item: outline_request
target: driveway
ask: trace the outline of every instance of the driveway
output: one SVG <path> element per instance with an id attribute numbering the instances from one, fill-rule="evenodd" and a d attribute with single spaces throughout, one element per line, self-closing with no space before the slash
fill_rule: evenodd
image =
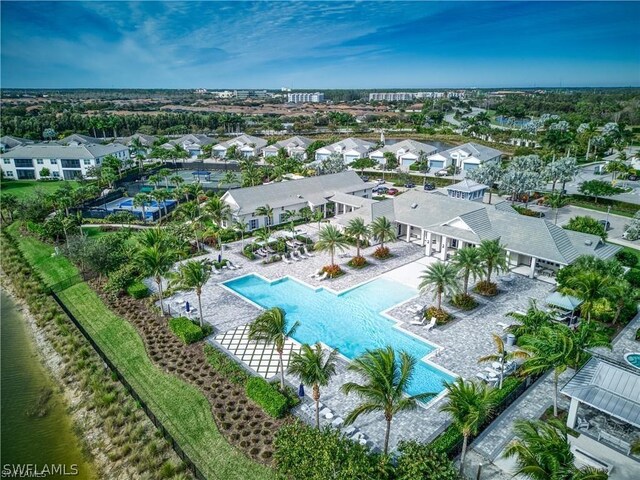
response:
<path id="1" fill-rule="evenodd" d="M 572 217 L 579 216 L 588 216 L 600 220 L 608 220 L 610 224 L 610 229 L 608 232 L 608 238 L 612 240 L 621 240 L 625 227 L 631 219 L 627 217 L 600 212 L 575 206 L 566 206 L 558 210 L 558 220 L 557 224 L 561 226 L 565 225 Z M 548 209 L 546 213 L 546 219 L 553 222 L 555 213 L 552 209 Z M 640 241 L 628 242 L 634 244 L 636 248 L 640 248 Z"/>
<path id="2" fill-rule="evenodd" d="M 594 169 L 596 165 L 604 165 L 604 161 L 590 166 L 582 168 L 574 180 L 566 184 L 567 193 L 573 194 L 580 193 L 578 190 L 579 184 L 585 181 L 594 180 L 598 180 L 612 182 L 612 174 L 606 174 L 598 175 L 594 174 Z M 613 199 L 629 203 L 640 204 L 640 181 L 634 181 L 622 180 L 617 183 L 617 185 L 623 188 L 631 188 L 631 192 L 606 197 Z"/>

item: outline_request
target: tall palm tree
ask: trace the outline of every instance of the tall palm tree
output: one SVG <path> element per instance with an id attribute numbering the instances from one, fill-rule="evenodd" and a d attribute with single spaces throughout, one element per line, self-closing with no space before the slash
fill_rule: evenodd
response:
<path id="1" fill-rule="evenodd" d="M 137 193 L 133 198 L 133 206 L 137 208 L 140 207 L 142 210 L 142 221 L 146 224 L 146 206 L 150 199 L 148 195 L 143 193 Z"/>
<path id="2" fill-rule="evenodd" d="M 164 217 L 167 217 L 168 211 L 166 201 L 172 197 L 171 193 L 166 189 L 159 189 L 154 191 L 151 195 L 157 202 L 159 207 L 161 207 L 164 212 Z"/>
<path id="3" fill-rule="evenodd" d="M 312 217 L 313 221 L 317 222 L 318 226 L 318 230 L 320 230 L 321 223 L 324 218 L 324 213 L 321 209 L 317 208 L 319 209 L 313 210 Z"/>
<path id="4" fill-rule="evenodd" d="M 159 183 L 162 181 L 163 177 L 159 174 L 153 174 L 155 175 L 150 175 L 148 179 L 151 183 L 153 183 L 155 189 L 157 189 L 159 187 Z"/>
<path id="5" fill-rule="evenodd" d="M 606 472 L 589 467 L 579 469 L 574 465 L 575 459 L 568 442 L 567 427 L 560 421 L 518 420 L 513 424 L 516 437 L 505 449 L 504 457 L 509 458 L 515 457 L 518 470 L 514 476 L 524 476 L 533 480 L 605 480 L 609 477 Z"/>
<path id="6" fill-rule="evenodd" d="M 165 230 L 162 230 L 159 226 L 154 228 L 148 228 L 141 231 L 136 237 L 137 242 L 140 246 L 142 248 L 163 247 L 168 248 L 170 244 L 170 239 Z"/>
<path id="7" fill-rule="evenodd" d="M 356 241 L 356 257 L 360 257 L 360 251 L 362 242 L 367 240 L 370 236 L 370 231 L 362 217 L 356 217 L 351 219 L 345 229 L 345 234 L 352 238 Z"/>
<path id="8" fill-rule="evenodd" d="M 513 318 L 519 322 L 519 324 L 514 324 L 509 327 L 509 331 L 518 337 L 535 334 L 541 327 L 553 325 L 553 318 L 551 314 L 544 310 L 538 308 L 535 300 L 530 300 L 526 313 L 512 312 L 507 313 L 507 316 Z"/>
<path id="9" fill-rule="evenodd" d="M 172 277 L 169 286 L 187 290 L 194 289 L 198 299 L 199 318 L 200 326 L 204 326 L 201 302 L 202 287 L 207 283 L 211 276 L 211 265 L 204 260 L 200 261 L 187 261 L 178 267 L 178 271 Z"/>
<path id="10" fill-rule="evenodd" d="M 143 170 L 143 166 L 144 154 L 147 152 L 141 141 L 140 137 L 136 137 L 131 140 L 130 149 L 135 153 L 139 168 L 140 172 L 144 171 Z"/>
<path id="11" fill-rule="evenodd" d="M 273 344 L 275 347 L 279 357 L 279 362 L 281 390 L 285 389 L 284 376 L 284 368 L 283 355 L 285 344 L 287 339 L 292 336 L 299 325 L 298 321 L 294 322 L 290 327 L 287 326 L 286 313 L 282 308 L 276 307 L 263 311 L 250 325 L 248 338 L 253 341 L 261 341 Z"/>
<path id="12" fill-rule="evenodd" d="M 382 216 L 375 219 L 371 224 L 370 228 L 371 234 L 380 244 L 380 248 L 384 248 L 384 243 L 392 241 L 396 239 L 396 233 L 392 223 L 386 218 L 386 217 Z"/>
<path id="13" fill-rule="evenodd" d="M 611 348 L 611 343 L 609 337 L 602 326 L 594 322 L 583 322 L 574 330 L 562 330 L 571 337 L 574 347 L 574 356 L 571 367 L 577 370 L 589 356 L 588 349 L 595 348 Z"/>
<path id="14" fill-rule="evenodd" d="M 530 355 L 523 365 L 522 370 L 524 374 L 537 373 L 542 373 L 553 368 L 553 378 L 554 386 L 553 401 L 554 417 L 558 417 L 558 385 L 559 377 L 568 367 L 572 366 L 577 355 L 576 348 L 568 328 L 560 325 L 542 327 L 536 334 L 521 336 L 519 343 Z"/>
<path id="15" fill-rule="evenodd" d="M 165 188 L 169 188 L 169 179 L 171 175 L 172 171 L 167 168 L 163 168 L 158 171 L 158 176 L 165 181 Z"/>
<path id="16" fill-rule="evenodd" d="M 479 249 L 471 246 L 467 246 L 456 251 L 453 257 L 452 262 L 459 272 L 462 272 L 463 278 L 463 291 L 465 295 L 468 295 L 468 289 L 470 276 L 474 280 L 482 275 L 484 271 L 480 261 L 480 253 Z"/>
<path id="17" fill-rule="evenodd" d="M 315 246 L 315 250 L 329 252 L 331 260 L 331 266 L 335 265 L 334 259 L 336 250 L 343 251 L 349 246 L 347 239 L 339 229 L 333 225 L 327 224 L 322 227 L 319 232 L 319 238 Z"/>
<path id="18" fill-rule="evenodd" d="M 189 225 L 194 236 L 197 251 L 201 250 L 199 232 L 202 228 L 204 219 L 200 212 L 196 201 L 190 201 L 183 204 L 178 212 L 178 216 L 189 221 Z"/>
<path id="19" fill-rule="evenodd" d="M 504 374 L 504 367 L 506 362 L 517 359 L 525 359 L 529 356 L 526 352 L 519 350 L 515 350 L 511 352 L 507 351 L 501 336 L 494 334 L 492 334 L 493 339 L 496 346 L 497 353 L 484 356 L 479 358 L 478 362 L 486 362 L 488 361 L 500 363 L 499 389 L 502 389 Z"/>
<path id="20" fill-rule="evenodd" d="M 184 184 L 185 180 L 179 175 L 173 175 L 175 176 L 171 176 L 169 180 L 176 188 L 180 188 L 180 186 Z"/>
<path id="21" fill-rule="evenodd" d="M 299 211 L 299 217 L 305 221 L 305 222 L 309 222 L 313 216 L 313 212 L 309 206 L 304 206 L 306 207 L 302 207 Z"/>
<path id="22" fill-rule="evenodd" d="M 263 206 L 261 206 L 256 209 L 255 212 L 256 215 L 265 217 L 265 226 L 270 233 L 270 227 L 273 222 L 273 208 L 266 204 Z"/>
<path id="23" fill-rule="evenodd" d="M 213 221 L 218 227 L 221 227 L 223 222 L 229 218 L 231 214 L 231 209 L 229 205 L 216 195 L 214 195 L 209 199 L 205 205 L 205 210 Z"/>
<path id="24" fill-rule="evenodd" d="M 164 314 L 162 278 L 169 272 L 175 260 L 175 252 L 164 245 L 158 245 L 153 247 L 145 247 L 139 250 L 135 256 L 135 260 L 143 272 L 147 275 L 153 277 L 158 287 L 160 304 L 162 313 Z"/>
<path id="25" fill-rule="evenodd" d="M 313 391 L 312 396 L 316 405 L 316 428 L 320 428 L 319 412 L 320 388 L 327 385 L 336 372 L 336 362 L 338 354 L 337 350 L 332 350 L 326 358 L 321 345 L 317 343 L 312 347 L 307 344 L 303 344 L 301 352 L 293 355 L 291 359 L 288 372 L 300 378 L 301 382 L 308 385 L 312 385 Z"/>
<path id="26" fill-rule="evenodd" d="M 500 243 L 499 239 L 494 240 L 486 240 L 482 241 L 479 247 L 479 255 L 486 274 L 486 279 L 487 283 L 491 283 L 491 276 L 494 271 L 505 271 L 508 267 L 506 259 L 506 252 L 504 248 Z"/>
<path id="27" fill-rule="evenodd" d="M 554 209 L 555 213 L 554 218 L 554 224 L 557 224 L 559 208 L 561 208 L 566 205 L 566 201 L 562 194 L 558 192 L 554 192 L 548 197 L 546 201 L 549 206 Z"/>
<path id="28" fill-rule="evenodd" d="M 384 348 L 369 350 L 352 361 L 347 369 L 360 375 L 365 380 L 363 384 L 348 381 L 340 389 L 347 395 L 353 391 L 364 401 L 350 412 L 345 419 L 344 425 L 351 425 L 360 415 L 375 412 L 383 412 L 386 423 L 386 429 L 384 447 L 384 454 L 388 452 L 390 430 L 392 420 L 395 414 L 417 408 L 417 402 L 431 398 L 436 394 L 427 392 L 411 396 L 406 396 L 405 392 L 410 384 L 417 360 L 405 352 L 400 352 L 399 359 L 391 346 Z"/>
<path id="29" fill-rule="evenodd" d="M 233 229 L 240 232 L 241 234 L 241 247 L 243 251 L 244 249 L 244 235 L 247 231 L 248 227 L 248 223 L 241 218 L 237 218 L 239 219 L 235 220 L 232 226 Z"/>
<path id="30" fill-rule="evenodd" d="M 299 212 L 295 210 L 286 210 L 283 214 L 283 219 L 285 222 L 289 222 L 289 229 L 292 235 L 295 233 L 295 220 L 300 217 L 299 216 Z"/>
<path id="31" fill-rule="evenodd" d="M 458 269 L 452 264 L 439 261 L 428 266 L 424 271 L 420 278 L 422 279 L 419 285 L 419 289 L 423 292 L 433 287 L 434 291 L 434 298 L 437 299 L 437 309 L 442 311 L 442 294 L 449 296 L 458 291 L 457 277 Z"/>
<path id="32" fill-rule="evenodd" d="M 615 325 L 618 321 L 623 309 L 630 301 L 637 302 L 638 298 L 638 293 L 637 289 L 633 288 L 626 279 L 622 278 L 615 281 L 608 290 L 611 302 L 615 305 L 615 313 L 610 324 Z"/>
<path id="33" fill-rule="evenodd" d="M 477 435 L 480 428 L 493 411 L 496 404 L 494 390 L 483 383 L 476 383 L 472 381 L 466 381 L 459 376 L 454 382 L 445 382 L 449 401 L 441 407 L 441 411 L 447 412 L 451 415 L 454 425 L 463 436 L 463 443 L 460 464 L 460 472 L 462 477 L 464 472 L 464 465 L 469 437 Z"/>
<path id="34" fill-rule="evenodd" d="M 592 314 L 596 314 L 610 310 L 610 303 L 608 299 L 609 294 L 614 286 L 615 281 L 612 277 L 593 271 L 579 271 L 574 275 L 566 279 L 565 286 L 560 289 L 561 293 L 571 295 L 578 298 L 583 301 L 580 308 L 582 314 L 587 313 L 587 321 L 590 321 Z"/>

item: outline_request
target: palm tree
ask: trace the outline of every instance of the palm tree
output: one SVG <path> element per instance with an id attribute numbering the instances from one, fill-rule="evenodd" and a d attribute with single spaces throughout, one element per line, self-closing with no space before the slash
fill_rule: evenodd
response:
<path id="1" fill-rule="evenodd" d="M 178 213 L 179 216 L 188 220 L 194 236 L 196 247 L 198 251 L 200 250 L 199 231 L 202 227 L 204 218 L 200 214 L 199 208 L 195 201 L 192 202 L 188 202 L 182 205 Z"/>
<path id="2" fill-rule="evenodd" d="M 422 281 L 419 285 L 419 290 L 424 291 L 430 288 L 434 288 L 434 296 L 437 300 L 437 309 L 442 311 L 442 295 L 451 296 L 458 290 L 457 277 L 458 269 L 452 264 L 439 261 L 428 266 L 424 271 L 421 277 Z"/>
<path id="3" fill-rule="evenodd" d="M 162 277 L 168 273 L 174 263 L 175 257 L 175 252 L 164 245 L 159 245 L 152 247 L 145 247 L 139 250 L 136 254 L 135 259 L 140 268 L 147 275 L 153 277 L 158 287 L 160 304 L 162 313 L 164 314 L 163 296 L 162 281 Z"/>
<path id="4" fill-rule="evenodd" d="M 325 251 L 329 252 L 331 260 L 330 266 L 335 266 L 334 258 L 336 250 L 343 251 L 349 246 L 347 239 L 339 229 L 333 225 L 327 224 L 320 229 L 319 234 L 319 238 L 314 248 L 319 251 Z"/>
<path id="5" fill-rule="evenodd" d="M 171 176 L 169 180 L 176 188 L 180 188 L 180 186 L 184 184 L 185 180 L 179 175 L 173 175 L 175 176 Z"/>
<path id="6" fill-rule="evenodd" d="M 270 227 L 273 221 L 273 208 L 266 204 L 264 206 L 258 207 L 255 211 L 255 215 L 266 217 L 265 222 L 265 226 L 270 233 Z"/>
<path id="7" fill-rule="evenodd" d="M 491 282 L 491 276 L 494 270 L 497 271 L 505 270 L 508 268 L 506 258 L 506 252 L 504 248 L 500 243 L 499 239 L 487 240 L 482 241 L 479 247 L 479 256 L 487 276 L 486 281 L 489 285 Z"/>
<path id="8" fill-rule="evenodd" d="M 313 391 L 312 396 L 316 405 L 316 427 L 320 429 L 319 412 L 320 388 L 327 385 L 336 372 L 336 361 L 338 354 L 337 350 L 332 350 L 326 358 L 321 345 L 317 343 L 312 347 L 307 344 L 303 344 L 301 352 L 293 355 L 291 359 L 288 372 L 299 377 L 302 383 L 312 385 Z"/>
<path id="9" fill-rule="evenodd" d="M 384 243 L 392 241 L 396 239 L 396 233 L 392 223 L 386 218 L 386 217 L 382 216 L 375 219 L 372 223 L 370 228 L 371 230 L 371 234 L 380 244 L 380 248 L 384 250 Z"/>
<path id="10" fill-rule="evenodd" d="M 164 212 L 164 216 L 167 217 L 168 211 L 166 201 L 172 197 L 172 194 L 168 190 L 164 189 L 159 189 L 152 192 L 152 196 L 157 202 L 159 207 L 161 206 Z"/>
<path id="11" fill-rule="evenodd" d="M 143 166 L 144 154 L 147 152 L 141 141 L 140 137 L 136 137 L 131 140 L 130 148 L 136 156 L 138 163 L 140 172 L 144 171 L 143 170 Z"/>
<path id="12" fill-rule="evenodd" d="M 351 238 L 355 239 L 356 243 L 356 257 L 361 257 L 360 253 L 361 243 L 369 238 L 370 234 L 370 230 L 365 223 L 364 219 L 360 217 L 356 217 L 351 219 L 345 229 L 345 234 Z"/>
<path id="13" fill-rule="evenodd" d="M 169 179 L 171 175 L 172 171 L 167 168 L 163 168 L 158 171 L 158 176 L 165 181 L 165 188 L 169 188 Z"/>
<path id="14" fill-rule="evenodd" d="M 496 346 L 497 353 L 484 356 L 479 358 L 478 362 L 486 362 L 488 361 L 500 363 L 499 389 L 502 389 L 504 374 L 504 367 L 506 362 L 516 359 L 524 359 L 528 358 L 528 354 L 520 350 L 516 350 L 512 352 L 508 352 L 505 348 L 504 342 L 501 336 L 494 334 L 492 334 L 493 339 Z"/>
<path id="15" fill-rule="evenodd" d="M 610 304 L 607 297 L 613 288 L 615 281 L 612 277 L 593 271 L 578 271 L 576 274 L 566 279 L 565 286 L 560 289 L 561 293 L 574 296 L 583 301 L 580 308 L 582 314 L 587 313 L 587 321 L 591 321 L 591 315 L 609 310 Z"/>
<path id="16" fill-rule="evenodd" d="M 148 195 L 143 193 L 139 193 L 134 196 L 133 200 L 133 204 L 136 208 L 140 207 L 142 210 L 142 219 L 146 224 L 146 206 L 148 203 L 150 199 Z"/>
<path id="17" fill-rule="evenodd" d="M 553 318 L 551 314 L 537 307 L 535 300 L 531 300 L 526 313 L 512 312 L 507 313 L 507 316 L 511 317 L 521 323 L 519 324 L 514 324 L 509 327 L 509 331 L 518 337 L 535 334 L 541 327 L 553 325 Z"/>
<path id="18" fill-rule="evenodd" d="M 589 356 L 588 350 L 594 348 L 611 348 L 611 343 L 609 337 L 602 326 L 594 322 L 583 322 L 574 330 L 569 329 L 564 332 L 571 337 L 574 347 L 574 357 L 571 365 L 574 369 L 578 369 Z"/>
<path id="19" fill-rule="evenodd" d="M 494 390 L 483 383 L 476 383 L 472 381 L 466 381 L 459 376 L 454 382 L 445 382 L 449 401 L 441 407 L 441 411 L 447 412 L 451 415 L 454 425 L 463 436 L 463 443 L 460 464 L 460 473 L 463 478 L 464 465 L 469 437 L 477 435 L 480 428 L 493 411 L 496 404 Z"/>
<path id="20" fill-rule="evenodd" d="M 148 179 L 151 183 L 153 183 L 155 189 L 157 189 L 159 187 L 159 183 L 162 181 L 163 177 L 159 174 L 153 174 L 155 175 L 150 175 Z"/>
<path id="21" fill-rule="evenodd" d="M 324 213 L 321 209 L 317 208 L 319 209 L 313 210 L 312 217 L 313 221 L 317 222 L 318 224 L 318 230 L 320 230 L 320 226 L 322 221 L 324 218 Z"/>
<path id="22" fill-rule="evenodd" d="M 611 300 L 615 305 L 615 313 L 610 325 L 615 325 L 618 321 L 624 307 L 630 302 L 636 302 L 638 299 L 638 294 L 636 289 L 632 287 L 628 281 L 624 279 L 617 279 L 613 285 L 608 290 Z"/>
<path id="23" fill-rule="evenodd" d="M 137 236 L 136 239 L 141 248 L 164 247 L 168 248 L 170 244 L 170 240 L 165 230 L 160 229 L 159 227 L 143 229 Z"/>
<path id="24" fill-rule="evenodd" d="M 577 354 L 575 345 L 567 327 L 557 325 L 542 327 L 536 334 L 521 336 L 519 343 L 530 355 L 523 365 L 522 370 L 524 374 L 542 373 L 553 368 L 554 393 L 553 400 L 554 417 L 558 417 L 558 383 L 560 374 L 573 364 Z"/>
<path id="25" fill-rule="evenodd" d="M 247 222 L 243 219 L 241 218 L 237 218 L 239 219 L 235 220 L 232 226 L 233 229 L 240 232 L 241 234 L 241 249 L 244 250 L 244 234 L 246 233 L 248 226 Z"/>
<path id="26" fill-rule="evenodd" d="M 299 216 L 299 212 L 295 210 L 287 210 L 282 214 L 283 216 L 283 220 L 286 222 L 290 222 L 289 227 L 292 234 L 292 236 L 295 232 L 295 221 Z"/>
<path id="27" fill-rule="evenodd" d="M 471 246 L 467 246 L 456 251 L 451 262 L 457 269 L 459 271 L 463 273 L 463 290 L 465 295 L 468 295 L 468 288 L 470 276 L 475 279 L 483 274 L 483 269 L 480 260 L 480 253 L 479 249 Z"/>
<path id="28" fill-rule="evenodd" d="M 547 199 L 547 203 L 550 207 L 554 209 L 555 213 L 554 220 L 554 224 L 557 224 L 558 214 L 559 209 L 566 205 L 566 201 L 562 194 L 558 192 L 551 194 Z"/>
<path id="29" fill-rule="evenodd" d="M 289 329 L 287 326 L 286 313 L 282 308 L 276 307 L 263 311 L 250 325 L 248 338 L 253 341 L 262 341 L 274 344 L 279 357 L 279 365 L 281 381 L 281 391 L 285 389 L 284 376 L 284 369 L 283 354 L 286 341 L 290 336 L 292 336 L 299 325 L 298 321 L 294 322 Z"/>
<path id="30" fill-rule="evenodd" d="M 231 207 L 218 196 L 212 196 L 205 205 L 205 210 L 213 221 L 219 227 L 221 227 L 223 222 L 229 218 L 231 214 Z"/>
<path id="31" fill-rule="evenodd" d="M 173 275 L 169 286 L 184 290 L 195 289 L 198 300 L 199 317 L 200 327 L 204 326 L 201 302 L 202 287 L 207 283 L 211 276 L 211 265 L 205 261 L 189 261 L 178 266 L 178 271 Z"/>
<path id="32" fill-rule="evenodd" d="M 305 221 L 305 222 L 309 222 L 313 216 L 313 212 L 309 206 L 304 206 L 306 207 L 302 207 L 299 211 L 299 217 Z"/>
<path id="33" fill-rule="evenodd" d="M 261 228 L 257 230 L 255 230 L 253 234 L 256 240 L 263 243 L 263 246 L 268 247 L 269 242 L 270 238 L 271 238 L 270 233 L 266 228 Z M 265 249 L 267 253 L 267 260 L 269 257 L 269 250 L 270 249 L 266 248 Z"/>
<path id="34" fill-rule="evenodd" d="M 360 415 L 375 412 L 383 412 L 386 423 L 386 429 L 384 447 L 384 453 L 388 453 L 389 438 L 392 419 L 396 413 L 417 409 L 417 402 L 432 398 L 436 394 L 427 392 L 411 396 L 406 396 L 405 392 L 410 384 L 417 360 L 405 352 L 400 352 L 398 360 L 392 347 L 369 350 L 352 361 L 347 369 L 360 375 L 365 380 L 363 384 L 347 382 L 340 389 L 347 395 L 353 391 L 364 401 L 350 412 L 345 419 L 344 425 L 351 425 Z"/>
<path id="35" fill-rule="evenodd" d="M 575 459 L 568 442 L 567 427 L 559 421 L 517 420 L 514 425 L 516 437 L 505 449 L 504 457 L 509 458 L 515 457 L 518 470 L 514 476 L 524 476 L 533 480 L 547 480 L 551 479 L 568 480 L 605 480 L 609 477 L 606 472 L 589 467 L 579 469 L 574 465 Z"/>

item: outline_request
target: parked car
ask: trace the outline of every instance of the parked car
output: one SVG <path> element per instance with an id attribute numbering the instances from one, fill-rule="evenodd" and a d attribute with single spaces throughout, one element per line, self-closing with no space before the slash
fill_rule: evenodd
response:
<path id="1" fill-rule="evenodd" d="M 399 192 L 400 191 L 396 188 L 389 188 L 386 193 L 389 195 L 397 195 Z"/>
<path id="2" fill-rule="evenodd" d="M 368 182 L 369 181 L 369 177 L 367 176 L 362 176 L 360 177 L 364 182 Z"/>
<path id="3" fill-rule="evenodd" d="M 449 171 L 446 169 L 441 169 L 434 174 L 437 176 L 445 176 L 449 175 Z"/>
<path id="4" fill-rule="evenodd" d="M 389 190 L 388 187 L 380 187 L 375 191 L 379 194 L 387 194 L 388 190 Z"/>
<path id="5" fill-rule="evenodd" d="M 415 184 L 411 182 L 409 182 L 403 185 L 405 186 L 403 187 L 408 188 L 414 188 L 415 186 Z"/>
<path id="6" fill-rule="evenodd" d="M 377 179 L 376 182 L 378 185 L 382 185 L 382 184 L 386 183 L 384 179 Z"/>
<path id="7" fill-rule="evenodd" d="M 634 174 L 630 174 L 627 178 L 628 178 L 628 180 L 632 181 L 636 181 L 638 180 L 638 176 Z"/>
<path id="8" fill-rule="evenodd" d="M 430 191 L 435 190 L 435 185 L 431 183 L 425 183 L 423 187 L 425 191 Z"/>
<path id="9" fill-rule="evenodd" d="M 599 220 L 598 223 L 599 223 L 604 227 L 605 231 L 611 230 L 610 229 L 610 222 L 606 220 Z"/>

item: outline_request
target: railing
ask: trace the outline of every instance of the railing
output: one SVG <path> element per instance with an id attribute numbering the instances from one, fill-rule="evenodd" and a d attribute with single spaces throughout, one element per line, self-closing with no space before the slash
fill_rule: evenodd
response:
<path id="1" fill-rule="evenodd" d="M 137 402 L 154 425 L 168 442 L 178 456 L 185 464 L 197 480 L 207 480 L 206 476 L 201 472 L 187 454 L 182 449 L 178 443 L 155 415 L 153 412 L 103 351 L 99 345 L 97 345 L 91 336 L 58 296 L 57 291 L 53 288 L 60 288 L 68 282 L 71 286 L 83 280 L 81 275 L 77 275 L 55 285 L 51 287 L 51 295 L 56 302 L 86 339 L 103 361 L 115 375 L 128 392 Z"/>

